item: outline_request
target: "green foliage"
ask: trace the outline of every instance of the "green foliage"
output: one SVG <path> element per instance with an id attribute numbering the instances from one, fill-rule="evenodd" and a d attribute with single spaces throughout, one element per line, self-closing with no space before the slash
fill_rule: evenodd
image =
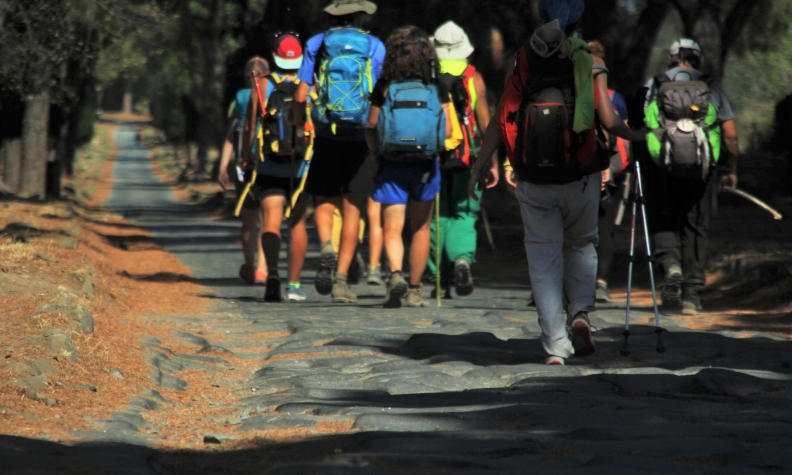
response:
<path id="1" fill-rule="evenodd" d="M 135 86 L 134 90 L 146 98 L 156 126 L 162 129 L 169 139 L 178 141 L 187 140 L 194 134 L 197 120 L 207 118 L 195 117 L 213 106 L 222 111 L 223 106 L 206 103 L 222 99 L 207 93 L 216 77 L 222 80 L 227 59 L 248 42 L 253 27 L 262 19 L 267 2 L 263 0 L 179 0 L 171 3 L 170 7 L 160 12 L 156 24 L 130 31 L 124 38 L 102 51 L 97 70 L 98 85 L 102 88 L 117 87 L 127 81 Z M 214 121 L 222 121 L 218 116 Z"/>
<path id="2" fill-rule="evenodd" d="M 36 1 L 10 0 L 0 4 L 0 53 L 0 86 L 22 96 L 51 87 L 51 95 L 57 100 L 67 99 L 75 93 L 63 79 L 67 76 L 66 65 L 78 69 L 77 75 L 92 76 L 98 55 L 103 48 L 126 35 L 131 30 L 145 27 L 157 21 L 159 11 L 154 0 L 60 0 Z"/>
<path id="3" fill-rule="evenodd" d="M 792 93 L 792 37 L 789 33 L 789 27 L 792 22 L 792 2 L 775 2 L 768 8 L 759 10 L 758 16 L 746 30 L 736 45 L 734 53 L 728 58 L 724 83 L 725 88 L 734 108 L 743 148 L 754 148 L 763 142 L 772 132 L 775 105 L 782 99 Z"/>

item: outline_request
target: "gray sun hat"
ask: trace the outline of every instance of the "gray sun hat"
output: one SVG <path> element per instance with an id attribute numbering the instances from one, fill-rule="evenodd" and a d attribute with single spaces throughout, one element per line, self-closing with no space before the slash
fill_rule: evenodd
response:
<path id="1" fill-rule="evenodd" d="M 359 12 L 363 12 L 370 15 L 374 13 L 377 9 L 377 5 L 370 1 L 364 0 L 334 0 L 331 4 L 324 9 L 325 12 L 334 16 L 340 16 Z"/>
<path id="2" fill-rule="evenodd" d="M 460 60 L 466 59 L 473 53 L 474 48 L 471 44 L 467 35 L 461 27 L 452 21 L 448 21 L 442 25 L 436 30 L 432 39 L 439 59 Z"/>

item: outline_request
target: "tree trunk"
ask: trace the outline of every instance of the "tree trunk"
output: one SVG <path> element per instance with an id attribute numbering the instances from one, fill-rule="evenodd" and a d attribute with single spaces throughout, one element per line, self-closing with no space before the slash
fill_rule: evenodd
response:
<path id="1" fill-rule="evenodd" d="M 200 118 L 199 133 L 197 137 L 197 149 L 196 172 L 201 173 L 206 171 L 208 163 L 208 150 L 213 145 L 219 145 L 218 121 L 222 114 L 222 107 L 224 84 L 224 67 L 222 45 L 223 21 L 220 0 L 213 0 L 211 6 L 212 15 L 208 25 L 208 33 L 203 42 L 204 63 L 203 86 L 204 92 L 200 105 L 201 113 Z"/>
<path id="2" fill-rule="evenodd" d="M 609 82 L 611 86 L 621 91 L 628 93 L 643 86 L 648 62 L 659 31 L 663 24 L 667 11 L 668 5 L 665 0 L 649 0 L 645 8 L 641 13 L 632 35 L 632 44 L 616 50 L 620 53 L 612 60 L 608 59 L 608 63 L 614 66 Z"/>
<path id="3" fill-rule="evenodd" d="M 720 13 L 720 2 L 708 1 L 703 1 L 701 7 L 692 19 L 683 17 L 686 27 L 689 23 L 691 25 L 687 35 L 697 40 L 701 47 L 702 66 L 702 70 L 714 79 L 718 81 L 722 79 L 724 68 L 722 45 L 721 25 L 719 21 Z"/>
<path id="4" fill-rule="evenodd" d="M 11 193 L 14 194 L 18 193 L 20 180 L 22 157 L 22 140 L 19 138 L 9 138 L 4 141 L 2 145 L 2 156 L 4 161 L 3 182 Z"/>
<path id="5" fill-rule="evenodd" d="M 125 88 L 123 96 L 123 113 L 128 114 L 133 113 L 133 94 L 131 88 L 131 81 L 125 79 Z"/>
<path id="6" fill-rule="evenodd" d="M 721 0 L 675 0 L 674 3 L 685 25 L 686 35 L 696 40 L 702 48 L 702 69 L 715 80 L 722 80 L 726 58 L 731 48 L 760 2 L 753 0 L 738 0 L 734 3 L 725 20 L 721 23 Z"/>
<path id="7" fill-rule="evenodd" d="M 49 100 L 49 89 L 32 95 L 26 101 L 23 119 L 22 152 L 22 163 L 18 195 L 23 198 L 32 198 L 43 199 L 45 195 L 45 178 L 48 149 L 48 125 L 50 105 Z"/>

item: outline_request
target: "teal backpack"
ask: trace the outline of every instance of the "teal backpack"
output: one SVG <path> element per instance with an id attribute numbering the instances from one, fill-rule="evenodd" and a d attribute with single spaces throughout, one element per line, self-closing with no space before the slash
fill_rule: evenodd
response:
<path id="1" fill-rule="evenodd" d="M 445 150 L 446 128 L 445 114 L 438 95 L 437 87 L 433 84 L 424 84 L 421 80 L 416 81 L 394 82 L 389 86 L 384 104 L 379 115 L 377 123 L 377 133 L 380 152 L 387 160 L 402 162 L 424 162 L 436 160 L 440 152 Z"/>
<path id="2" fill-rule="evenodd" d="M 312 110 L 312 119 L 317 129 L 328 131 L 334 134 L 352 133 L 359 134 L 368 116 L 370 105 L 368 99 L 374 85 L 370 58 L 371 42 L 368 34 L 355 28 L 348 27 L 326 31 L 317 63 L 317 99 Z"/>

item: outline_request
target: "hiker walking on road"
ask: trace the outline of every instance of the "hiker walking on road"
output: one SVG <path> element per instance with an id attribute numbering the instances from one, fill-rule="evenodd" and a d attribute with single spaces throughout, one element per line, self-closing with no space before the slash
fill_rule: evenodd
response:
<path id="1" fill-rule="evenodd" d="M 224 190 L 230 187 L 232 181 L 236 191 L 237 201 L 242 197 L 244 186 L 244 171 L 242 167 L 242 136 L 251 95 L 252 79 L 253 75 L 260 77 L 266 76 L 270 71 L 269 63 L 261 57 L 253 57 L 247 62 L 244 74 L 245 80 L 251 87 L 245 88 L 238 91 L 229 111 L 229 125 L 222 151 L 219 169 L 218 181 Z M 240 266 L 239 275 L 246 283 L 261 285 L 265 284 L 268 276 L 266 263 L 261 245 L 259 226 L 261 216 L 260 203 L 251 196 L 246 196 L 239 214 L 241 221 L 241 235 L 242 249 L 245 262 Z"/>
<path id="2" fill-rule="evenodd" d="M 263 220 L 261 241 L 269 271 L 266 283 L 265 301 L 281 302 L 281 281 L 278 271 L 281 237 L 280 233 L 285 208 L 290 208 L 290 254 L 288 274 L 289 283 L 287 296 L 290 301 L 301 301 L 307 299 L 300 283 L 300 275 L 307 251 L 308 239 L 305 223 L 306 208 L 305 200 L 294 201 L 295 182 L 303 176 L 308 166 L 305 155 L 309 138 L 309 132 L 303 123 L 294 127 L 289 116 L 293 113 L 291 104 L 299 83 L 296 73 L 302 63 L 303 53 L 299 40 L 293 35 L 286 34 L 277 37 L 273 58 L 276 69 L 271 74 L 258 78 L 249 102 L 243 148 L 244 153 L 249 155 L 254 141 L 257 160 L 255 180 L 251 188 L 251 193 L 261 204 Z"/>
<path id="3" fill-rule="evenodd" d="M 428 35 L 413 25 L 396 29 L 387 40 L 387 51 L 382 74 L 371 95 L 371 107 L 366 126 L 366 137 L 370 153 L 378 162 L 373 200 L 382 204 L 385 250 L 391 271 L 386 290 L 385 308 L 397 308 L 401 306 L 401 299 L 406 295 L 406 306 L 424 307 L 429 304 L 422 296 L 421 281 L 429 256 L 430 232 L 435 196 L 440 190 L 439 154 L 445 147 L 446 136 L 451 134 L 451 121 L 449 115 L 449 93 L 437 79 L 439 75 L 436 51 Z M 409 283 L 402 274 L 405 250 L 402 235 L 409 203 L 412 237 L 409 252 Z"/>
<path id="4" fill-rule="evenodd" d="M 529 273 L 542 331 L 541 342 L 548 356 L 546 364 L 564 364 L 564 359 L 574 355 L 585 356 L 595 351 L 588 315 L 595 309 L 594 293 L 597 263 L 598 209 L 603 170 L 607 168 L 609 159 L 596 152 L 595 119 L 612 134 L 636 141 L 644 141 L 644 135 L 630 130 L 614 112 L 607 93 L 607 84 L 603 76 L 594 81 L 592 73 L 593 60 L 584 41 L 571 37 L 584 11 L 584 0 L 539 0 L 539 12 L 545 22 L 519 50 L 516 64 L 501 99 L 499 120 L 500 130 L 489 128 L 471 176 L 469 190 L 470 196 L 476 196 L 475 186 L 484 187 L 491 157 L 503 139 L 513 171 L 506 173 L 506 181 L 515 184 L 525 230 L 525 246 L 529 267 Z"/>
<path id="5" fill-rule="evenodd" d="M 613 153 L 607 173 L 607 178 L 603 184 L 603 190 L 600 203 L 599 216 L 599 243 L 597 247 L 598 264 L 595 294 L 597 303 L 608 303 L 613 301 L 608 289 L 608 282 L 615 255 L 615 239 L 616 219 L 619 207 L 624 203 L 624 193 L 626 182 L 630 177 L 627 171 L 631 162 L 631 145 L 628 140 L 603 132 L 607 150 Z M 593 69 L 593 77 L 597 78 L 603 74 L 607 78 L 609 71 L 604 62 L 605 56 L 605 49 L 601 43 L 595 40 L 588 43 L 592 56 L 597 59 Z M 625 98 L 615 90 L 608 88 L 608 93 L 615 113 L 626 123 L 629 119 L 627 106 Z"/>
<path id="6" fill-rule="evenodd" d="M 433 39 L 440 63 L 440 80 L 450 92 L 461 129 L 462 141 L 455 143 L 452 149 L 441 153 L 440 225 L 440 243 L 436 242 L 436 222 L 432 221 L 430 256 L 434 256 L 439 245 L 441 254 L 440 271 L 441 282 L 447 298 L 451 297 L 450 290 L 452 282 L 458 296 L 469 296 L 473 290 L 471 266 L 475 261 L 477 234 L 475 227 L 481 207 L 481 191 L 477 189 L 479 199 L 474 199 L 467 194 L 467 187 L 471 172 L 470 165 L 477 155 L 477 149 L 490 121 L 490 114 L 486 96 L 486 87 L 482 77 L 468 61 L 474 49 L 463 29 L 454 22 L 448 21 L 436 30 Z M 499 172 L 497 154 L 492 154 L 488 177 L 487 188 L 493 187 L 498 184 Z M 428 260 L 429 280 L 436 283 L 437 271 L 434 257 Z"/>
<path id="7" fill-rule="evenodd" d="M 361 15 L 375 13 L 376 4 L 363 0 L 336 0 L 324 9 L 335 21 L 336 27 L 309 39 L 306 45 L 305 59 L 298 75 L 301 84 L 295 97 L 295 119 L 300 120 L 307 94 L 316 77 L 317 99 L 312 110 L 312 118 L 317 131 L 311 169 L 305 187 L 306 191 L 315 197 L 315 221 L 321 244 L 319 264 L 315 280 L 316 291 L 322 295 L 332 294 L 333 302 L 348 303 L 357 302 L 357 296 L 349 288 L 347 276 L 358 243 L 359 223 L 368 198 L 373 193 L 374 162 L 368 155 L 363 129 L 369 108 L 368 97 L 379 75 L 385 55 L 385 48 L 381 41 L 355 27 L 356 21 Z M 337 258 L 331 242 L 334 210 L 339 199 L 343 218 L 340 249 Z"/>
<path id="8" fill-rule="evenodd" d="M 739 144 L 734 114 L 728 99 L 720 84 L 701 73 L 701 48 L 693 39 L 683 38 L 673 43 L 668 56 L 670 69 L 648 83 L 646 126 L 654 132 L 648 136 L 648 148 L 651 159 L 645 166 L 648 221 L 654 245 L 655 260 L 664 271 L 665 281 L 661 295 L 663 313 L 681 313 L 694 315 L 702 311 L 701 294 L 705 284 L 709 226 L 715 182 L 722 187 L 736 187 Z M 715 164 L 724 164 L 723 173 L 719 178 Z"/>

